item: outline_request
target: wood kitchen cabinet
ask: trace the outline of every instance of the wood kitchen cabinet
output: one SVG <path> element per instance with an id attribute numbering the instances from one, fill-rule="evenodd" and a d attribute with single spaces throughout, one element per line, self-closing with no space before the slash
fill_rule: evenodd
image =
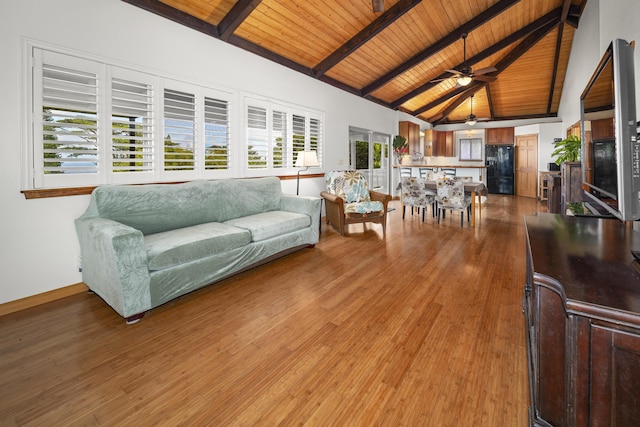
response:
<path id="1" fill-rule="evenodd" d="M 455 157 L 454 142 L 454 138 L 453 131 L 436 131 L 434 130 L 432 134 L 433 141 L 432 142 L 432 155 L 434 156 Z"/>
<path id="2" fill-rule="evenodd" d="M 592 141 L 612 139 L 614 138 L 614 119 L 608 118 L 609 119 L 591 120 L 591 139 Z"/>
<path id="3" fill-rule="evenodd" d="M 418 152 L 423 153 L 423 149 L 420 145 L 420 127 L 418 124 L 408 121 L 399 121 L 399 134 L 407 139 L 409 146 L 409 155 Z"/>
<path id="4" fill-rule="evenodd" d="M 630 250 L 640 250 L 640 233 L 618 220 L 567 216 L 545 213 L 525 217 L 527 244 L 527 255 L 523 310 L 525 315 L 530 393 L 529 423 L 533 426 L 637 426 L 640 419 L 640 306 L 640 268 L 632 256 Z"/>
<path id="5" fill-rule="evenodd" d="M 500 144 L 515 144 L 515 135 L 513 126 L 506 128 L 490 128 L 486 129 L 485 140 L 485 144 L 491 144 L 489 145 Z"/>

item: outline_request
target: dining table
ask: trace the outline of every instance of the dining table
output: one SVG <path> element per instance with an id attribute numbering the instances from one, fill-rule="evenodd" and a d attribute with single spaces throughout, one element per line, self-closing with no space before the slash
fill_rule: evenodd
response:
<path id="1" fill-rule="evenodd" d="M 479 197 L 488 195 L 488 190 L 486 186 L 483 182 L 464 182 L 464 189 L 465 193 L 469 193 L 471 196 L 471 226 L 475 226 L 476 219 L 475 218 L 476 206 L 478 210 L 478 219 L 481 220 L 481 216 L 482 206 L 481 200 L 478 202 L 475 200 Z M 437 191 L 437 181 L 425 181 L 425 186 L 427 189 Z"/>

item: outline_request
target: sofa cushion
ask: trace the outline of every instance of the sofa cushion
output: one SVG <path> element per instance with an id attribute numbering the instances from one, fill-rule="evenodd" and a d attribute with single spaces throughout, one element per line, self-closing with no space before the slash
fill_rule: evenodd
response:
<path id="1" fill-rule="evenodd" d="M 144 237 L 150 271 L 160 270 L 196 260 L 213 254 L 238 248 L 248 244 L 251 240 L 251 235 L 248 230 L 221 223 L 213 222 L 148 235 Z"/>
<path id="2" fill-rule="evenodd" d="M 311 223 L 311 219 L 308 215 L 285 211 L 269 211 L 230 220 L 225 222 L 225 224 L 249 230 L 254 242 L 264 240 L 308 227 Z"/>

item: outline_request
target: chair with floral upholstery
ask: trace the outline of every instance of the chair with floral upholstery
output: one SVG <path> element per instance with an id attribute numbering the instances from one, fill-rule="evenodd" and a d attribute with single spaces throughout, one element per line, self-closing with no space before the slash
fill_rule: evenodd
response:
<path id="1" fill-rule="evenodd" d="M 444 217 L 444 210 L 448 209 L 460 211 L 461 215 L 461 227 L 463 226 L 464 212 L 466 209 L 468 222 L 470 221 L 471 205 L 471 199 L 465 196 L 464 187 L 464 183 L 462 180 L 454 179 L 439 179 L 437 182 L 437 192 L 436 199 L 438 208 L 437 209 L 438 225 L 440 221 L 441 212 Z"/>
<path id="2" fill-rule="evenodd" d="M 428 206 L 432 205 L 432 216 L 435 216 L 435 194 L 430 190 L 426 189 L 425 184 L 426 180 L 422 178 L 402 178 L 401 183 L 402 218 L 405 218 L 405 206 L 418 207 L 418 213 L 421 207 L 422 209 L 422 220 L 424 223 L 425 212 Z"/>
<path id="3" fill-rule="evenodd" d="M 326 222 L 334 226 L 343 236 L 346 232 L 348 224 L 372 222 L 382 224 L 383 234 L 386 234 L 386 224 L 387 204 L 392 199 L 390 195 L 367 189 L 368 185 L 364 176 L 358 171 L 332 171 L 325 174 L 326 190 L 321 192 L 321 196 L 325 200 Z"/>

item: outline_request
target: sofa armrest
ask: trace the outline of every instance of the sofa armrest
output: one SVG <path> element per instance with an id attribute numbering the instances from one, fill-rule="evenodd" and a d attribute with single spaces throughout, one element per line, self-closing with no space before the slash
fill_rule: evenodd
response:
<path id="1" fill-rule="evenodd" d="M 292 195 L 283 194 L 281 200 L 281 210 L 309 215 L 311 219 L 310 229 L 315 233 L 318 233 L 318 239 L 319 237 L 321 209 L 321 199 L 317 197 Z"/>
<path id="2" fill-rule="evenodd" d="M 81 251 L 83 280 L 89 288 L 100 296 L 116 311 L 122 316 L 126 318 L 142 313 L 151 308 L 150 284 L 150 276 L 146 251 L 142 232 L 126 225 L 108 219 L 96 217 L 80 217 L 75 222 L 76 230 L 78 235 Z"/>

